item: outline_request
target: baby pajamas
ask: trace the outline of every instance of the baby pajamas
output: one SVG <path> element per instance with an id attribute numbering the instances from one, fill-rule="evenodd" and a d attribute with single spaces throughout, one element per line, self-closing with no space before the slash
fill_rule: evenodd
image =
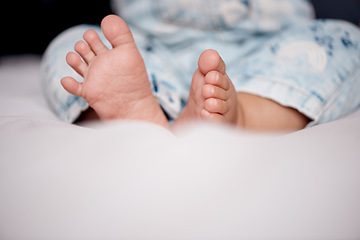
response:
<path id="1" fill-rule="evenodd" d="M 167 115 L 173 120 L 179 115 L 186 103 L 193 73 L 196 69 L 198 58 L 203 51 L 210 48 L 217 50 L 227 64 L 227 72 L 237 91 L 250 93 L 267 98 L 296 109 L 313 120 L 312 125 L 334 120 L 353 112 L 360 105 L 360 31 L 355 25 L 339 20 L 314 20 L 312 6 L 305 0 L 126 0 L 113 1 L 114 10 L 129 24 L 140 52 L 144 59 L 153 92 Z M 73 122 L 88 106 L 85 100 L 67 93 L 60 84 L 60 79 L 65 76 L 72 76 L 79 81 L 83 80 L 65 62 L 66 53 L 73 50 L 74 43 L 81 39 L 84 32 L 90 28 L 95 29 L 107 46 L 111 48 L 98 26 L 81 25 L 68 30 L 57 37 L 50 45 L 44 55 L 42 63 L 42 82 L 48 101 L 59 117 L 65 121 Z"/>

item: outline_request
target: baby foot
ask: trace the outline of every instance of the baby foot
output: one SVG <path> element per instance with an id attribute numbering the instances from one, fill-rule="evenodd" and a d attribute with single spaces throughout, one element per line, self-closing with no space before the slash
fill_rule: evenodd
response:
<path id="1" fill-rule="evenodd" d="M 120 18 L 114 15 L 109 15 L 103 19 L 101 26 L 104 34 L 114 48 L 109 50 L 104 44 L 94 30 L 89 30 L 84 33 L 84 41 L 79 41 L 75 46 L 75 50 L 78 54 L 72 52 L 68 53 L 66 60 L 69 65 L 84 78 L 83 83 L 79 83 L 73 77 L 64 77 L 61 82 L 66 91 L 74 95 L 84 98 L 97 113 L 101 119 L 123 119 L 144 120 L 168 127 L 168 122 L 164 114 L 152 93 L 147 73 L 144 62 L 136 46 L 132 35 L 126 23 Z"/>
<path id="2" fill-rule="evenodd" d="M 175 124 L 179 123 L 183 123 L 187 121 L 200 119 L 236 125 L 242 123 L 242 111 L 238 102 L 236 90 L 226 73 L 226 68 L 225 64 L 219 55 L 215 50 L 206 50 L 200 57 L 198 63 L 198 69 L 194 72 L 187 104 L 180 116 L 175 122 Z"/>

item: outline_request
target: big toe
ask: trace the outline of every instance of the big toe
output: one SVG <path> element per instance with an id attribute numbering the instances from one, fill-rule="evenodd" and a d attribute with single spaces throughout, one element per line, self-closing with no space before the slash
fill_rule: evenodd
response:
<path id="1" fill-rule="evenodd" d="M 204 51 L 199 58 L 198 65 L 199 68 L 202 74 L 205 75 L 211 71 L 217 71 L 223 74 L 227 73 L 226 72 L 226 66 L 224 62 L 217 51 L 212 49 L 207 49 L 209 50 Z"/>
<path id="2" fill-rule="evenodd" d="M 114 48 L 120 45 L 131 43 L 135 42 L 134 41 L 133 37 L 129 28 L 125 21 L 119 17 L 115 15 L 108 15 L 102 20 L 101 25 L 102 30 L 104 34 L 107 39 L 112 45 Z"/>

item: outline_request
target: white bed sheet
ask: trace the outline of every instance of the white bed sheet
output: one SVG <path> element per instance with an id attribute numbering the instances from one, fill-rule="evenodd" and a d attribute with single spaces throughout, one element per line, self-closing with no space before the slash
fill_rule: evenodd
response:
<path id="1" fill-rule="evenodd" d="M 43 97 L 39 81 L 39 57 L 31 56 L 1 58 L 0 67 L 0 239 L 47 239 L 167 239 L 360 239 L 360 111 L 341 120 L 285 135 L 272 135 L 252 134 L 210 125 L 190 126 L 175 135 L 157 126 L 146 123 L 121 121 L 106 125 L 76 126 L 60 122 L 49 109 Z"/>

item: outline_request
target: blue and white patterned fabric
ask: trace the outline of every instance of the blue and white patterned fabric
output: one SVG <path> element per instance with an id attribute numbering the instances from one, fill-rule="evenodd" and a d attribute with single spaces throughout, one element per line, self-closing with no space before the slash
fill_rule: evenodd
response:
<path id="1" fill-rule="evenodd" d="M 317 20 L 295 26 L 284 31 L 271 39 L 260 50 L 243 60 L 238 68 L 230 70 L 237 90 L 256 94 L 273 100 L 285 106 L 293 107 L 313 120 L 311 125 L 335 120 L 356 110 L 360 105 L 360 32 L 357 27 L 347 22 L 330 20 Z"/>
<path id="2" fill-rule="evenodd" d="M 293 107 L 313 120 L 312 125 L 334 120 L 350 113 L 360 106 L 360 32 L 357 27 L 342 21 L 313 20 L 313 10 L 307 0 L 119 0 L 113 2 L 113 7 L 130 26 L 139 49 L 144 59 L 154 94 L 164 110 L 170 118 L 175 119 L 185 106 L 193 73 L 197 67 L 198 58 L 203 51 L 210 48 L 217 50 L 227 64 L 227 71 L 237 90 L 251 93 L 271 99 L 285 106 Z M 84 100 L 68 94 L 60 85 L 60 78 L 69 75 L 81 79 L 65 62 L 66 53 L 72 50 L 75 43 L 89 27 L 99 32 L 103 40 L 107 43 L 98 26 L 78 26 L 63 33 L 50 45 L 44 56 L 42 64 L 42 80 L 45 92 L 52 107 L 62 120 L 73 122 L 87 106 Z"/>
<path id="3" fill-rule="evenodd" d="M 54 39 L 48 47 L 43 56 L 40 68 L 40 77 L 45 96 L 50 106 L 60 119 L 67 122 L 72 122 L 76 120 L 82 112 L 88 108 L 87 102 L 82 98 L 70 94 L 63 89 L 60 83 L 61 78 L 68 76 L 74 77 L 77 81 L 82 82 L 83 80 L 81 76 L 68 66 L 65 59 L 68 52 L 74 50 L 74 44 L 81 39 L 85 29 L 89 29 L 91 26 L 82 25 L 82 26 L 75 27 L 67 30 L 62 33 Z"/>

